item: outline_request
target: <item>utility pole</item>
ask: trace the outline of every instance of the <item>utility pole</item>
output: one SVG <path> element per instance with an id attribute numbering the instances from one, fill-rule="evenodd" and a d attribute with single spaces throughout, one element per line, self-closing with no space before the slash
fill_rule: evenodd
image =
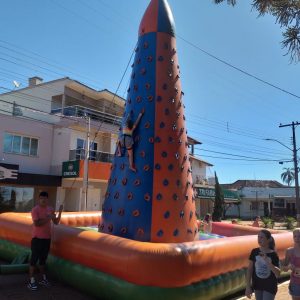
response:
<path id="1" fill-rule="evenodd" d="M 88 197 L 88 176 L 89 168 L 90 140 L 90 117 L 86 115 L 85 114 L 86 124 L 86 136 L 85 147 L 84 166 L 83 182 L 82 193 L 82 198 L 84 202 L 84 210 L 87 211 Z"/>
<path id="2" fill-rule="evenodd" d="M 292 148 L 293 154 L 293 158 L 295 174 L 295 185 L 296 205 L 296 209 L 297 213 L 296 215 L 297 223 L 297 227 L 299 227 L 300 225 L 300 209 L 299 190 L 298 169 L 297 150 L 296 144 L 295 127 L 298 125 L 300 125 L 300 123 L 296 122 L 292 122 L 291 124 L 286 124 L 284 125 L 280 124 L 279 128 L 284 127 L 292 127 L 293 149 Z"/>

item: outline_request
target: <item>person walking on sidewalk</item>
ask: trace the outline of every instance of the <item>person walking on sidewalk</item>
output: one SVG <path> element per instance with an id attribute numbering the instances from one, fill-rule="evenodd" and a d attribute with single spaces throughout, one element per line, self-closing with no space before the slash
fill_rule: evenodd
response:
<path id="1" fill-rule="evenodd" d="M 33 208 L 31 212 L 33 223 L 31 246 L 31 257 L 29 269 L 29 279 L 28 288 L 33 291 L 37 290 L 37 286 L 36 281 L 34 275 L 36 269 L 36 265 L 39 260 L 39 268 L 42 278 L 42 279 L 39 283 L 40 285 L 49 286 L 49 282 L 47 279 L 45 271 L 45 266 L 48 255 L 50 249 L 51 239 L 51 222 L 57 225 L 60 221 L 63 208 L 63 205 L 60 205 L 58 215 L 57 215 L 52 207 L 48 206 L 48 192 L 41 192 L 39 195 L 38 205 Z"/>
<path id="2" fill-rule="evenodd" d="M 247 272 L 246 277 L 246 289 L 245 294 L 249 299 L 254 291 L 256 300 L 274 300 L 277 292 L 277 279 L 280 274 L 279 262 L 279 258 L 275 250 L 275 243 L 274 239 L 271 234 L 268 230 L 262 229 L 258 234 L 258 241 L 259 247 L 252 250 L 249 259 L 249 263 Z"/>
<path id="3" fill-rule="evenodd" d="M 286 250 L 285 259 L 282 268 L 282 270 L 287 272 L 287 271 L 291 270 L 289 289 L 290 295 L 291 295 L 293 300 L 300 300 L 300 228 L 296 228 L 293 232 L 293 234 L 294 246 Z"/>

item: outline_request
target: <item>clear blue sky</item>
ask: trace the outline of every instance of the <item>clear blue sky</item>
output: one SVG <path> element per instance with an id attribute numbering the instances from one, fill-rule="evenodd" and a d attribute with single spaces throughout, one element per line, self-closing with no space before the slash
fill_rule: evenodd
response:
<path id="1" fill-rule="evenodd" d="M 291 148 L 291 128 L 278 128 L 280 123 L 285 124 L 300 120 L 299 110 L 300 106 L 300 64 L 289 64 L 289 58 L 281 48 L 281 30 L 272 16 L 257 18 L 257 12 L 251 10 L 250 1 L 240 0 L 235 8 L 224 4 L 215 6 L 211 0 L 169 0 L 174 15 L 178 37 L 177 44 L 183 89 L 185 93 L 186 116 L 189 135 L 201 141 L 202 145 L 196 147 L 196 154 L 214 165 L 208 175 L 212 175 L 215 169 L 221 183 L 229 183 L 239 179 L 267 179 L 280 181 L 280 175 L 283 167 L 293 167 L 291 163 L 280 165 L 274 160 L 291 159 L 293 153 L 279 144 L 262 140 L 266 138 L 277 139 Z M 67 76 L 82 82 L 96 89 L 107 89 L 116 92 L 136 42 L 139 23 L 148 4 L 148 0 L 9 0 L 1 2 L 0 19 L 0 86 L 13 89 L 12 81 L 16 80 L 26 86 L 27 78 L 36 75 L 42 77 L 46 81 Z M 266 85 L 238 71 L 202 52 L 200 48 L 230 64 L 298 96 L 297 98 Z M 117 93 L 125 98 L 130 69 L 128 70 Z M 298 144 L 300 147 L 300 127 L 297 131 Z M 263 161 L 248 161 L 254 158 Z M 189 42 L 198 47 L 192 47 Z"/>

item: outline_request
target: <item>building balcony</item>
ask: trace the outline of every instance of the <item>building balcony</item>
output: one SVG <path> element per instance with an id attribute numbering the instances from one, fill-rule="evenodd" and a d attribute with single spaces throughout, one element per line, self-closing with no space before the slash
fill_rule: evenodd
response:
<path id="1" fill-rule="evenodd" d="M 113 154 L 106 152 L 91 150 L 90 151 L 89 155 L 89 159 L 90 161 L 101 162 L 105 162 L 112 163 L 114 155 L 115 154 Z M 71 161 L 80 160 L 84 160 L 85 158 L 85 153 L 86 153 L 85 149 L 75 149 L 69 151 L 69 160 Z"/>
<path id="2" fill-rule="evenodd" d="M 61 114 L 66 116 L 83 117 L 90 117 L 91 121 L 92 120 L 104 122 L 118 126 L 122 125 L 121 124 L 122 117 L 111 114 L 93 109 L 77 105 L 73 105 L 75 106 L 67 106 L 63 108 L 52 109 L 51 112 L 53 114 Z"/>
<path id="3" fill-rule="evenodd" d="M 215 178 L 213 177 L 205 177 L 201 175 L 196 175 L 194 179 L 193 177 L 193 183 L 197 185 L 206 186 L 214 186 L 215 182 Z"/>

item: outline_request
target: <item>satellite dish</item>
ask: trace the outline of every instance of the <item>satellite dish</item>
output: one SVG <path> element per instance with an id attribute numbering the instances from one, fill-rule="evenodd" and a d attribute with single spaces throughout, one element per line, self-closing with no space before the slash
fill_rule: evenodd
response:
<path id="1" fill-rule="evenodd" d="M 21 83 L 20 83 L 15 80 L 13 80 L 13 85 L 14 83 L 15 88 L 19 88 L 21 85 Z"/>

